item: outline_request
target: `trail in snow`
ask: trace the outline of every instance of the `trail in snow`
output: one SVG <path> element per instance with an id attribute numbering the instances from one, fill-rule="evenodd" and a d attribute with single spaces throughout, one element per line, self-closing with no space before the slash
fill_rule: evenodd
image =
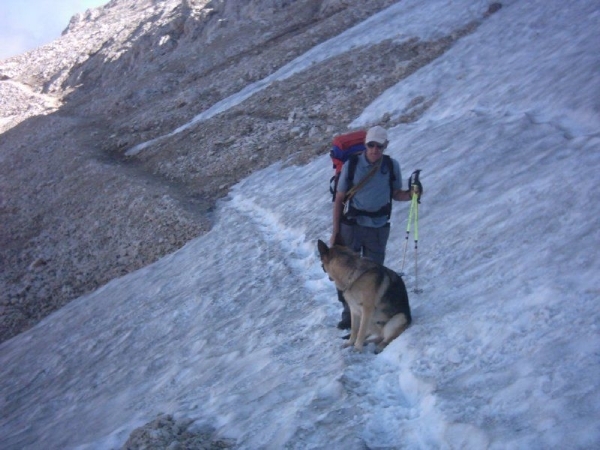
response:
<path id="1" fill-rule="evenodd" d="M 316 348 L 312 351 L 323 354 L 312 363 L 321 366 L 331 365 L 331 357 L 327 352 L 339 355 L 340 361 L 329 374 L 330 380 L 326 382 L 325 392 L 318 394 L 319 402 L 339 403 L 338 410 L 328 403 L 326 416 L 310 425 L 314 418 L 304 425 L 310 427 L 309 432 L 296 432 L 293 441 L 298 441 L 298 449 L 310 444 L 318 447 L 322 442 L 309 442 L 313 427 L 318 426 L 320 421 L 326 420 L 329 427 L 335 424 L 334 431 L 328 438 L 331 444 L 343 438 L 339 445 L 362 446 L 365 440 L 386 446 L 403 441 L 402 429 L 397 422 L 398 418 L 415 419 L 421 416 L 426 417 L 429 431 L 442 427 L 443 419 L 432 410 L 435 402 L 428 384 L 412 376 L 399 376 L 397 361 L 376 360 L 371 346 L 361 355 L 350 349 L 343 349 L 341 335 L 345 334 L 334 329 L 342 308 L 337 300 L 334 286 L 321 269 L 316 252 L 316 240 L 307 235 L 300 225 L 307 222 L 258 205 L 249 197 L 252 191 L 243 185 L 233 191 L 231 200 L 225 209 L 234 208 L 248 216 L 244 223 L 258 224 L 257 228 L 262 234 L 260 241 L 269 246 L 268 254 L 271 261 L 280 261 L 291 269 L 299 284 L 304 280 L 305 296 L 301 309 L 305 315 L 311 309 L 310 298 L 315 299 L 313 308 L 319 308 L 313 313 L 319 316 L 307 319 L 315 331 L 306 330 L 297 337 L 290 333 L 297 325 L 292 317 L 285 319 L 286 325 L 282 331 L 292 346 L 297 338 L 307 340 Z M 280 180 L 285 173 L 276 169 L 269 174 L 262 173 L 261 186 L 271 178 Z M 317 380 L 312 373 L 307 382 L 312 385 Z M 402 384 L 411 390 L 409 394 L 403 393 Z M 296 370 L 302 370 L 303 360 L 294 362 L 302 364 Z M 364 435 L 354 432 L 365 428 Z M 323 342 L 329 342 L 325 348 L 321 347 Z M 285 196 L 281 191 L 276 197 Z"/>

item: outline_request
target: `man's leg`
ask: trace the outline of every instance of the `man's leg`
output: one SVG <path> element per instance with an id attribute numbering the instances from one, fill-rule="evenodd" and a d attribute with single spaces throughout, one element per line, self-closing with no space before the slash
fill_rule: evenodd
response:
<path id="1" fill-rule="evenodd" d="M 348 304 L 345 300 L 341 291 L 337 290 L 338 300 L 342 303 L 343 307 L 342 316 L 341 314 L 341 319 L 338 323 L 336 327 L 343 330 L 350 329 L 351 325 L 351 316 Z"/>
<path id="2" fill-rule="evenodd" d="M 340 225 L 340 234 L 343 244 L 347 247 L 360 254 L 362 245 L 360 239 L 359 226 L 355 224 L 349 224 L 342 222 Z"/>
<path id="3" fill-rule="evenodd" d="M 362 233 L 363 237 L 362 241 L 363 247 L 363 256 L 368 257 L 382 265 L 384 264 L 385 258 L 386 247 L 390 231 L 390 225 L 388 224 L 383 227 L 377 228 L 372 228 L 362 227 Z"/>
<path id="4" fill-rule="evenodd" d="M 358 242 L 357 242 L 355 230 L 355 225 L 351 225 L 343 223 L 340 224 L 340 236 L 343 244 L 357 252 L 361 250 Z M 343 296 L 342 292 L 337 290 L 338 300 L 343 304 L 343 309 L 340 322 L 336 325 L 340 329 L 350 329 L 351 325 L 351 316 L 349 308 Z"/>

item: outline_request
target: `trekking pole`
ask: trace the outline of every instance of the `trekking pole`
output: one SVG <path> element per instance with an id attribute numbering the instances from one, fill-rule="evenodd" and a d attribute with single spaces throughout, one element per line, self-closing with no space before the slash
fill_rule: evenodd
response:
<path id="1" fill-rule="evenodd" d="M 418 195 L 413 189 L 412 201 L 415 205 L 415 222 L 414 226 L 415 234 L 414 242 L 415 256 L 415 287 L 413 292 L 418 294 L 423 292 L 423 290 L 418 288 L 418 203 L 417 199 Z"/>
<path id="2" fill-rule="evenodd" d="M 418 205 L 420 202 L 420 196 L 422 192 L 422 186 L 419 180 L 419 177 L 421 170 L 415 170 L 411 175 L 409 183 L 409 189 L 411 192 L 411 203 L 408 221 L 402 262 L 400 276 L 405 276 L 404 269 L 411 225 L 414 223 L 414 230 L 415 236 L 414 240 L 415 258 L 415 287 L 412 292 L 421 293 L 424 291 L 418 287 Z"/>
<path id="3" fill-rule="evenodd" d="M 409 211 L 409 215 L 407 225 L 403 255 L 400 273 L 402 277 L 404 274 L 404 266 L 405 264 L 408 245 L 411 225 L 413 213 L 415 209 L 415 203 L 416 205 L 415 196 L 413 196 L 411 201 L 411 205 Z"/>

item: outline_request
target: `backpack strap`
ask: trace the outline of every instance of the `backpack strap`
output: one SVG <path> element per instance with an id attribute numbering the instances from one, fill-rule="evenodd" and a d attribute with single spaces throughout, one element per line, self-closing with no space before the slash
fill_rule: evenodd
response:
<path id="1" fill-rule="evenodd" d="M 390 193 L 389 208 L 387 216 L 389 221 L 391 215 L 392 208 L 393 202 L 393 184 L 396 178 L 394 172 L 394 168 L 393 164 L 392 159 L 389 155 L 383 155 L 384 163 L 387 164 L 389 172 L 389 189 Z"/>
<path id="2" fill-rule="evenodd" d="M 358 160 L 359 156 L 358 154 L 354 154 L 349 157 L 348 162 L 348 171 L 347 178 L 348 186 L 347 191 L 351 191 L 349 190 L 353 187 L 354 181 L 354 177 L 357 165 L 358 165 Z"/>

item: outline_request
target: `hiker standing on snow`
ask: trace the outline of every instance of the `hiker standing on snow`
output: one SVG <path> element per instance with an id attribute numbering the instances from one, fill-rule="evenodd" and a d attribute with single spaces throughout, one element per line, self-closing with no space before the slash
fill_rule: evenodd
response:
<path id="1" fill-rule="evenodd" d="M 330 244 L 342 244 L 359 253 L 364 257 L 368 257 L 381 264 L 384 264 L 386 247 L 390 231 L 391 200 L 410 201 L 412 197 L 411 185 L 407 191 L 401 190 L 402 182 L 400 166 L 398 161 L 383 153 L 388 144 L 387 131 L 381 125 L 368 129 L 365 140 L 366 150 L 361 154 L 352 156 L 343 166 L 339 180 L 333 206 L 333 231 Z M 342 320 L 338 324 L 339 329 L 350 329 L 350 312 L 341 292 L 338 290 L 338 298 L 343 304 Z M 418 181 L 413 189 L 420 195 L 422 188 Z M 343 202 L 349 197 L 346 207 Z"/>

